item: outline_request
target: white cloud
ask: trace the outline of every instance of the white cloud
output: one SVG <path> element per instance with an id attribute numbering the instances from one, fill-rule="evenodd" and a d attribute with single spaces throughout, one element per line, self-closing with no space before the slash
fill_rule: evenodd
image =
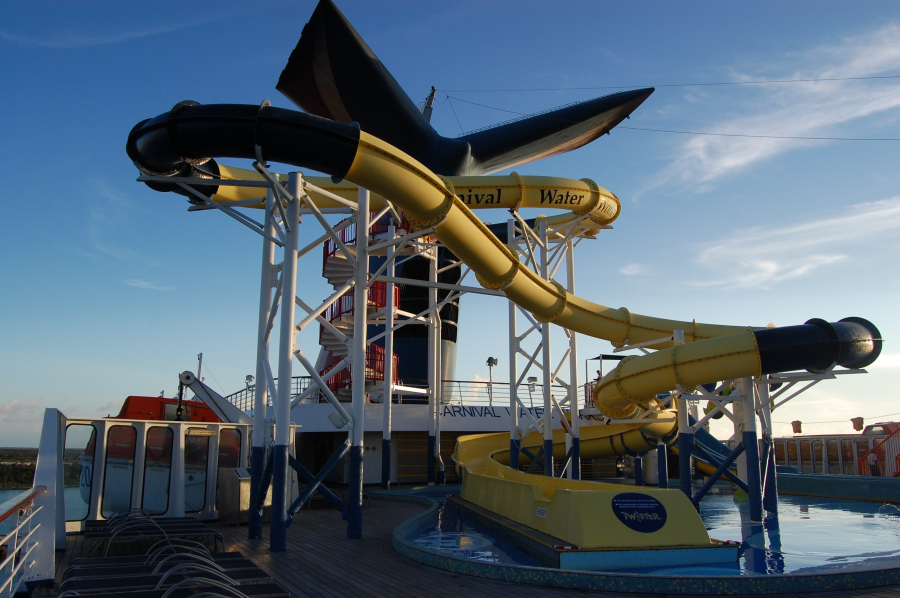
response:
<path id="1" fill-rule="evenodd" d="M 627 265 L 620 269 L 621 273 L 627 276 L 632 276 L 644 274 L 647 272 L 647 268 L 643 265 L 638 263 L 632 263 Z"/>
<path id="2" fill-rule="evenodd" d="M 900 353 L 882 353 L 876 362 L 867 369 L 900 369 Z"/>
<path id="3" fill-rule="evenodd" d="M 190 21 L 177 21 L 172 24 L 139 30 L 123 31 L 98 35 L 81 35 L 68 32 L 44 38 L 21 35 L 2 30 L 0 30 L 0 39 L 26 47 L 42 47 L 56 49 L 78 48 L 113 44 L 172 32 L 211 22 L 222 18 L 226 15 L 220 15 L 213 18 L 208 18 Z"/>
<path id="4" fill-rule="evenodd" d="M 861 81 L 857 80 L 747 86 L 741 88 L 750 99 L 747 104 L 738 106 L 741 116 L 710 123 L 704 130 L 717 133 L 809 137 L 844 137 L 837 127 L 841 124 L 875 115 L 884 115 L 888 111 L 900 107 L 900 80 Z M 708 190 L 716 180 L 735 174 L 753 165 L 786 152 L 828 143 L 824 141 L 694 136 L 679 144 L 672 163 L 658 174 L 641 192 L 666 185 L 689 186 L 695 190 Z M 767 69 L 759 75 L 745 73 L 735 76 L 739 80 L 781 79 L 818 79 L 877 76 L 895 72 L 900 61 L 900 27 L 892 24 L 867 34 L 842 40 L 832 46 L 821 46 L 791 57 L 783 64 Z M 686 101 L 696 102 L 697 96 L 685 96 Z M 877 135 L 848 135 L 854 137 L 863 136 L 882 137 Z"/>
<path id="5" fill-rule="evenodd" d="M 164 291 L 168 291 L 173 290 L 173 287 L 169 287 L 161 286 L 154 281 L 149 281 L 138 279 L 130 279 L 123 281 L 126 285 L 137 288 Z"/>
<path id="6" fill-rule="evenodd" d="M 696 259 L 698 263 L 719 273 L 716 279 L 703 284 L 710 287 L 769 288 L 775 283 L 803 276 L 821 267 L 851 258 L 853 246 L 863 243 L 870 247 L 879 235 L 893 233 L 900 228 L 900 196 L 890 199 L 860 204 L 852 207 L 847 214 L 779 228 L 763 227 L 751 228 L 739 236 L 732 236 L 700 246 Z"/>
<path id="7" fill-rule="evenodd" d="M 94 185 L 95 199 L 88 211 L 88 219 L 87 236 L 94 249 L 105 255 L 119 260 L 136 262 L 151 267 L 159 267 L 163 264 L 159 260 L 148 258 L 129 248 L 120 246 L 115 243 L 115 239 L 122 236 L 120 231 L 131 224 L 138 209 L 134 202 L 126 195 L 122 194 L 103 181 L 96 181 Z"/>

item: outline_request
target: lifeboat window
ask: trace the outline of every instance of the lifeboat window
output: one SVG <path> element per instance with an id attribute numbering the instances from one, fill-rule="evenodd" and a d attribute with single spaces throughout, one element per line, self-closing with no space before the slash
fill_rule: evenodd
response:
<path id="1" fill-rule="evenodd" d="M 785 464 L 785 442 L 781 441 L 775 441 L 774 444 L 775 458 L 776 464 Z"/>
<path id="2" fill-rule="evenodd" d="M 868 471 L 866 459 L 863 457 L 869 450 L 869 444 L 867 440 L 860 441 L 856 441 L 857 449 L 857 453 L 858 475 L 867 475 Z M 858 462 L 862 461 L 862 463 Z"/>
<path id="3" fill-rule="evenodd" d="M 202 436 L 190 433 L 195 428 L 191 428 L 186 431 L 185 440 L 184 465 L 184 482 L 185 512 L 201 512 L 206 504 L 206 493 L 207 471 L 210 441 L 210 437 L 206 435 Z"/>
<path id="4" fill-rule="evenodd" d="M 826 457 L 828 465 L 827 473 L 832 474 L 836 474 L 840 473 L 840 466 L 841 460 L 839 452 L 839 444 L 837 439 L 828 439 L 826 442 Z"/>
<path id="5" fill-rule="evenodd" d="M 93 466 L 96 437 L 96 432 L 94 426 L 83 424 L 73 424 L 66 427 L 64 462 L 64 478 L 66 509 L 66 520 L 71 521 L 78 521 L 83 520 L 88 516 L 92 488 Z"/>
<path id="6" fill-rule="evenodd" d="M 118 425 L 109 428 L 107 439 L 101 512 L 104 517 L 109 517 L 116 513 L 127 511 L 131 508 L 135 452 L 136 444 L 136 430 L 132 426 Z"/>
<path id="7" fill-rule="evenodd" d="M 820 440 L 816 441 L 812 441 L 813 455 L 814 455 L 813 462 L 813 469 L 814 473 L 824 473 L 824 467 L 825 456 L 824 445 L 824 440 Z"/>
<path id="8" fill-rule="evenodd" d="M 853 453 L 852 439 L 843 439 L 840 441 L 841 449 L 842 470 L 841 473 L 847 475 L 856 475 L 855 464 Z"/>
<path id="9" fill-rule="evenodd" d="M 798 455 L 798 441 L 786 441 L 787 449 L 787 458 L 785 464 L 791 466 L 795 467 L 799 469 L 800 467 Z"/>
<path id="10" fill-rule="evenodd" d="M 171 428 L 158 426 L 149 428 L 147 433 L 144 468 L 142 509 L 151 515 L 162 515 L 168 510 L 168 505 L 174 433 Z"/>
<path id="11" fill-rule="evenodd" d="M 812 455 L 811 448 L 811 444 L 809 440 L 804 440 L 800 442 L 800 468 L 802 473 L 813 473 Z"/>
<path id="12" fill-rule="evenodd" d="M 218 467 L 230 469 L 241 467 L 240 459 L 241 449 L 241 432 L 236 429 L 222 428 L 219 437 L 218 462 Z"/>

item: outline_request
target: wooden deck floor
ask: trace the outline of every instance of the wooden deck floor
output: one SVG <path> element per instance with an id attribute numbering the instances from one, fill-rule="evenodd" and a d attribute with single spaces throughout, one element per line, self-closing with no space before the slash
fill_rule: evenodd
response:
<path id="1" fill-rule="evenodd" d="M 390 544 L 394 528 L 423 509 L 421 505 L 378 500 L 373 500 L 364 507 L 363 539 L 352 540 L 346 539 L 346 522 L 342 521 L 338 512 L 330 509 L 301 510 L 288 531 L 286 552 L 272 554 L 268 550 L 268 527 L 262 540 L 247 540 L 247 525 L 233 526 L 218 524 L 213 526 L 224 535 L 226 550 L 239 550 L 253 560 L 297 597 L 364 598 L 465 598 L 510 596 L 523 597 L 546 597 L 605 596 L 611 598 L 648 598 L 652 595 L 593 592 L 524 585 L 465 576 L 437 569 L 414 562 L 396 553 Z M 888 588 L 812 594 L 802 594 L 804 598 L 900 598 L 900 585 Z M 800 595 L 767 595 L 771 598 L 801 596 Z"/>
<path id="2" fill-rule="evenodd" d="M 337 511 L 330 509 L 302 510 L 288 531 L 286 552 L 270 553 L 268 549 L 268 525 L 263 540 L 247 540 L 247 525 L 212 524 L 225 537 L 225 550 L 237 550 L 248 556 L 296 597 L 355 598 L 467 598 L 513 596 L 524 598 L 547 597 L 603 596 L 609 598 L 667 598 L 662 595 L 622 594 L 551 588 L 483 579 L 444 571 L 414 562 L 396 553 L 392 548 L 391 539 L 394 528 L 423 509 L 421 505 L 372 499 L 364 508 L 363 538 L 359 540 L 346 539 L 346 525 Z M 792 594 L 768 595 L 764 598 L 900 598 L 900 585 L 886 588 L 798 595 Z M 67 551 L 57 553 L 57 583 L 72 558 L 87 556 L 88 548 L 81 535 L 67 537 Z"/>

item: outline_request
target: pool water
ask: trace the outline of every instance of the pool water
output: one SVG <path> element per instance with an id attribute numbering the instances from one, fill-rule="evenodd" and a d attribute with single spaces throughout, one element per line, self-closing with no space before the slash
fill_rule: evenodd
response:
<path id="1" fill-rule="evenodd" d="M 659 575 L 763 575 L 785 573 L 827 573 L 883 569 L 900 567 L 900 508 L 893 505 L 810 497 L 780 496 L 778 517 L 770 516 L 761 524 L 750 524 L 748 505 L 728 495 L 711 495 L 701 501 L 701 516 L 712 538 L 742 541 L 739 562 L 701 566 L 651 566 L 621 571 Z M 421 531 L 411 540 L 420 547 L 439 551 L 453 557 L 496 563 L 541 566 L 536 560 L 450 509 L 441 507 L 439 525 Z"/>

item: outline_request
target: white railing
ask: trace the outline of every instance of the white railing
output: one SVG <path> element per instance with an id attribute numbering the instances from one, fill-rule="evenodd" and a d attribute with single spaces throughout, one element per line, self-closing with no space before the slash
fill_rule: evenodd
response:
<path id="1" fill-rule="evenodd" d="M 41 523 L 32 524 L 35 515 L 44 508 L 34 506 L 34 499 L 47 491 L 46 486 L 38 486 L 24 492 L 0 505 L 0 524 L 4 524 L 10 531 L 0 539 L 0 598 L 6 598 L 15 595 L 35 562 L 32 554 L 39 542 L 34 536 L 41 527 Z"/>

